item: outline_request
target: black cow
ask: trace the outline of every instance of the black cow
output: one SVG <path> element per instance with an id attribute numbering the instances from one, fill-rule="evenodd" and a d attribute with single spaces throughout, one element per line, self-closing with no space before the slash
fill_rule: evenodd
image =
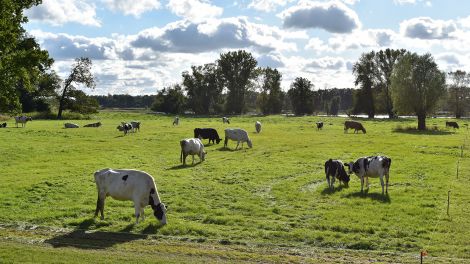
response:
<path id="1" fill-rule="evenodd" d="M 325 162 L 325 172 L 328 185 L 330 189 L 334 189 L 334 185 L 335 179 L 336 178 L 341 182 L 339 183 L 343 182 L 346 187 L 348 187 L 348 182 L 350 181 L 350 177 L 349 176 L 346 172 L 343 165 L 343 162 L 339 160 L 335 160 L 329 159 L 329 160 Z"/>
<path id="2" fill-rule="evenodd" d="M 1 124 L 0 123 L 0 128 L 6 128 L 7 127 L 7 123 L 6 122 Z"/>
<path id="3" fill-rule="evenodd" d="M 459 126 L 457 122 L 451 121 L 446 121 L 446 127 L 453 127 L 455 130 L 455 128 L 459 129 Z"/>
<path id="4" fill-rule="evenodd" d="M 211 143 L 211 140 L 213 144 L 215 141 L 218 145 L 221 140 L 216 129 L 210 128 L 195 128 L 194 131 L 194 138 L 209 139 L 209 143 Z"/>

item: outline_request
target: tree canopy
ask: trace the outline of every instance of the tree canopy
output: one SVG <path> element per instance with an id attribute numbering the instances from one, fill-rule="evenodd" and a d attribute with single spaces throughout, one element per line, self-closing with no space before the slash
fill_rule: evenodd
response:
<path id="1" fill-rule="evenodd" d="M 313 85 L 307 78 L 298 77 L 292 84 L 288 92 L 289 97 L 292 103 L 293 110 L 296 115 L 310 114 L 313 113 L 314 108 L 313 103 Z"/>
<path id="2" fill-rule="evenodd" d="M 418 129 L 422 130 L 426 129 L 426 115 L 432 111 L 436 105 L 439 99 L 445 92 L 445 73 L 440 71 L 431 54 L 420 55 L 407 52 L 396 65 L 392 75 L 391 81 L 392 95 L 394 105 L 398 112 L 404 114 L 415 113 L 418 118 Z"/>

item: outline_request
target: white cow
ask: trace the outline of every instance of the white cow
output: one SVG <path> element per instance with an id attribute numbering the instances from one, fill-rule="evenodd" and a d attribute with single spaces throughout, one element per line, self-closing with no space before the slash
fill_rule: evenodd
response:
<path id="1" fill-rule="evenodd" d="M 177 115 L 174 119 L 173 124 L 174 125 L 179 125 L 179 118 Z"/>
<path id="2" fill-rule="evenodd" d="M 230 124 L 230 121 L 228 117 L 222 117 L 222 120 L 224 124 L 226 124 L 224 123 Z"/>
<path id="3" fill-rule="evenodd" d="M 259 133 L 260 133 L 261 129 L 261 122 L 260 121 L 256 121 L 255 126 L 256 132 Z"/>
<path id="4" fill-rule="evenodd" d="M 14 117 L 15 119 L 17 129 L 18 127 L 18 123 L 21 123 L 22 127 L 25 127 L 27 121 L 32 121 L 32 117 L 24 116 L 16 116 Z"/>
<path id="5" fill-rule="evenodd" d="M 229 129 L 225 129 L 225 136 L 224 147 L 227 147 L 227 144 L 229 139 L 235 141 L 237 141 L 237 145 L 236 148 L 237 150 L 240 143 L 241 142 L 242 144 L 242 149 L 243 147 L 243 143 L 246 142 L 249 147 L 252 148 L 252 143 L 249 137 L 248 138 L 248 133 L 244 130 L 239 128 L 231 129 L 227 128 Z"/>
<path id="6" fill-rule="evenodd" d="M 64 128 L 79 128 L 79 125 L 78 124 L 70 123 L 65 123 L 64 126 Z"/>
<path id="7" fill-rule="evenodd" d="M 186 158 L 188 155 L 192 155 L 192 164 L 194 164 L 194 155 L 198 155 L 200 162 L 204 161 L 205 159 L 205 155 L 207 154 L 204 149 L 204 146 L 200 138 L 189 138 L 189 139 L 185 139 L 180 141 L 181 151 L 180 157 L 180 161 L 185 165 L 186 165 Z"/>
<path id="8" fill-rule="evenodd" d="M 385 193 L 388 193 L 389 175 L 389 171 L 391 164 L 391 159 L 385 156 L 371 156 L 357 159 L 355 162 L 351 162 L 347 164 L 349 168 L 349 175 L 353 172 L 360 178 L 361 182 L 361 192 L 363 192 L 364 182 L 364 177 L 366 181 L 367 189 L 369 186 L 368 177 L 375 178 L 379 177 L 381 182 L 382 190 L 382 194 L 384 194 L 384 182 L 383 178 L 385 175 L 386 182 L 386 186 Z"/>
<path id="9" fill-rule="evenodd" d="M 94 172 L 94 176 L 98 192 L 97 207 L 96 205 L 95 218 L 101 211 L 101 219 L 104 219 L 104 205 L 106 197 L 110 196 L 115 199 L 120 200 L 130 200 L 134 202 L 136 222 L 138 224 L 140 216 L 142 220 L 145 220 L 144 209 L 148 204 L 152 207 L 155 217 L 159 220 L 162 225 L 166 225 L 166 207 L 161 201 L 153 177 L 147 173 L 142 171 L 127 169 L 117 169 L 115 170 L 108 168 Z"/>

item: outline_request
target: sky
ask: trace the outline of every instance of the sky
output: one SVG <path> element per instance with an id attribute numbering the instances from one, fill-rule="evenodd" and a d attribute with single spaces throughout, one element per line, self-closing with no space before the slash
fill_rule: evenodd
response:
<path id="1" fill-rule="evenodd" d="M 234 1 L 211 0 L 43 0 L 42 4 L 25 11 L 30 21 L 23 26 L 55 60 L 53 69 L 65 80 L 76 57 L 90 57 L 93 62 L 92 72 L 97 79 L 96 89 L 83 89 L 88 94 L 100 95 L 113 94 L 146 95 L 155 93 L 164 88 L 182 82 L 182 71 L 190 71 L 191 67 L 215 62 L 222 53 L 242 49 L 251 53 L 258 60 L 258 66 L 276 68 L 282 73 L 282 87 L 286 92 L 296 77 L 308 78 L 314 85 L 314 89 L 337 88 L 354 88 L 353 64 L 358 61 L 362 53 L 389 48 L 396 49 L 403 48 L 419 54 L 431 53 L 442 71 L 470 70 L 470 1 L 454 0 L 241 0 Z"/>

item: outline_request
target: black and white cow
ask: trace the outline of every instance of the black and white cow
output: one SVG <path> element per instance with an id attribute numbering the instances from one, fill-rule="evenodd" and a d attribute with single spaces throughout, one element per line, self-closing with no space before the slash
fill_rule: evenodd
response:
<path id="1" fill-rule="evenodd" d="M 330 189 L 334 189 L 334 186 L 335 178 L 339 180 L 341 184 L 341 182 L 347 187 L 350 180 L 349 176 L 346 172 L 344 168 L 343 162 L 339 160 L 335 160 L 329 159 L 329 160 L 325 162 L 325 172 L 328 185 Z"/>
<path id="2" fill-rule="evenodd" d="M 211 140 L 214 145 L 215 141 L 218 145 L 220 143 L 221 139 L 218 134 L 217 130 L 212 128 L 195 128 L 194 131 L 194 138 L 209 139 L 209 143 L 211 143 Z"/>
<path id="3" fill-rule="evenodd" d="M 321 130 L 323 127 L 323 122 L 319 121 L 321 122 L 316 122 L 317 130 Z"/>
<path id="4" fill-rule="evenodd" d="M 28 121 L 32 121 L 32 117 L 24 116 L 17 116 L 13 117 L 15 118 L 16 127 L 18 128 L 18 123 L 19 123 L 23 126 L 21 127 L 25 127 L 25 126 Z"/>
<path id="5" fill-rule="evenodd" d="M 104 206 L 106 197 L 110 196 L 117 200 L 121 200 L 123 201 L 130 200 L 134 202 L 136 223 L 138 223 L 140 217 L 143 221 L 145 219 L 144 208 L 148 205 L 150 205 L 154 212 L 154 216 L 159 220 L 162 225 L 166 225 L 166 207 L 161 201 L 153 177 L 147 173 L 142 171 L 126 169 L 113 169 L 107 168 L 95 172 L 94 177 L 98 193 L 97 206 L 96 205 L 95 217 L 101 212 L 101 219 L 104 219 Z"/>
<path id="6" fill-rule="evenodd" d="M 122 122 L 122 124 L 117 126 L 117 128 L 119 131 L 123 131 L 125 136 L 130 130 L 131 132 L 133 128 L 132 124 L 128 123 Z"/>
<path id="7" fill-rule="evenodd" d="M 0 123 L 0 128 L 6 128 L 7 127 L 7 123 L 5 122 L 1 124 Z"/>
<path id="8" fill-rule="evenodd" d="M 226 124 L 224 123 L 230 124 L 230 121 L 228 117 L 222 117 L 222 120 L 224 124 Z"/>
<path id="9" fill-rule="evenodd" d="M 388 193 L 389 176 L 389 172 L 392 160 L 388 157 L 384 156 L 371 156 L 357 159 L 355 162 L 351 162 L 347 164 L 349 168 L 349 174 L 354 173 L 360 178 L 361 182 L 361 192 L 363 192 L 364 180 L 366 181 L 367 189 L 369 186 L 368 177 L 375 178 L 379 177 L 381 182 L 382 190 L 382 194 L 384 194 L 384 175 L 386 180 L 385 187 L 385 193 Z"/>

